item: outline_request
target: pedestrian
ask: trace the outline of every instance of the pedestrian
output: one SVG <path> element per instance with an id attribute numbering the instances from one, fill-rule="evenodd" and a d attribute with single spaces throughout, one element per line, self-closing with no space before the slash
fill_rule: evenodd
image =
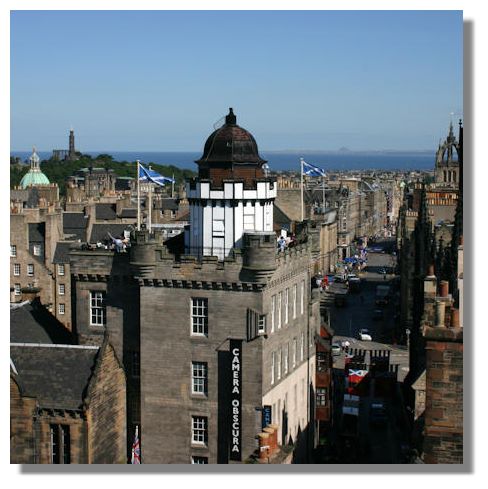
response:
<path id="1" fill-rule="evenodd" d="M 281 235 L 278 241 L 278 245 L 280 249 L 281 252 L 284 252 L 286 246 L 286 242 L 284 237 L 282 236 Z"/>

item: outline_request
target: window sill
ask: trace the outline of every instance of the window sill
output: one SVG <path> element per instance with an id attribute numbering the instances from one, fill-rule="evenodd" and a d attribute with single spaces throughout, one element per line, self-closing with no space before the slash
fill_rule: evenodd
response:
<path id="1" fill-rule="evenodd" d="M 208 400 L 208 394 L 198 393 L 193 393 L 193 391 L 190 395 L 190 398 L 194 400 Z"/>
<path id="2" fill-rule="evenodd" d="M 192 441 L 191 444 L 191 448 L 203 450 L 208 450 L 208 444 L 202 442 L 202 443 Z"/>

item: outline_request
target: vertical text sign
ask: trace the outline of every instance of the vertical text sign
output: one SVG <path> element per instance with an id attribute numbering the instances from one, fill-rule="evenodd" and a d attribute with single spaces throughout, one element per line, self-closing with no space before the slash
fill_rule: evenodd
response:
<path id="1" fill-rule="evenodd" d="M 242 461 L 241 446 L 241 433 L 242 429 L 241 410 L 242 394 L 241 396 L 242 384 L 242 340 L 230 340 L 231 362 L 231 414 L 232 412 L 231 421 L 230 454 L 230 460 L 235 461 Z"/>
<path id="2" fill-rule="evenodd" d="M 263 429 L 271 424 L 272 420 L 272 406 L 268 405 L 264 405 L 262 409 L 262 427 Z"/>

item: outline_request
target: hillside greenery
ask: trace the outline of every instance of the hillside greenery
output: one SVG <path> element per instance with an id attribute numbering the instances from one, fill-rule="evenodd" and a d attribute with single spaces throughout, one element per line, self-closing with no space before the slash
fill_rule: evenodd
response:
<path id="1" fill-rule="evenodd" d="M 120 177 L 136 177 L 136 162 L 120 161 L 115 161 L 111 155 L 107 154 L 101 154 L 94 158 L 89 155 L 78 153 L 79 160 L 75 161 L 59 161 L 51 159 L 47 160 L 43 160 L 40 164 L 41 171 L 45 174 L 51 183 L 57 183 L 59 187 L 61 196 L 65 194 L 65 184 L 66 178 L 74 174 L 77 170 L 89 167 L 111 169 Z M 152 169 L 164 176 L 170 177 L 174 177 L 176 181 L 176 186 L 184 182 L 185 179 L 196 176 L 196 173 L 187 169 L 182 169 L 172 165 L 161 165 L 150 162 L 145 164 L 146 167 L 150 165 Z M 20 165 L 11 158 L 10 173 L 10 184 L 11 188 L 19 185 L 22 178 L 29 169 L 29 165 Z"/>

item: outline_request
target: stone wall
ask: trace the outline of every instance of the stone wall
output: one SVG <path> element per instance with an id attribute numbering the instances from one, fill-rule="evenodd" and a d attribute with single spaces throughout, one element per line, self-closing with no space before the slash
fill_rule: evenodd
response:
<path id="1" fill-rule="evenodd" d="M 142 457 L 143 463 L 190 463 L 192 455 L 208 457 L 209 463 L 217 463 L 218 456 L 223 457 L 224 431 L 231 424 L 226 404 L 230 387 L 226 381 L 230 365 L 229 338 L 244 339 L 242 350 L 242 449 L 245 457 L 251 454 L 257 446 L 254 438 L 260 430 L 259 415 L 255 408 L 261 406 L 262 337 L 246 342 L 246 308 L 261 311 L 260 293 L 235 291 L 182 289 L 162 287 L 142 287 L 141 292 L 141 390 L 142 430 L 141 437 Z M 191 336 L 191 298 L 208 298 L 208 336 Z M 208 396 L 191 394 L 191 361 L 206 362 L 208 366 Z M 206 416 L 208 420 L 208 444 L 200 446 L 191 443 L 191 429 L 192 415 Z"/>
<path id="2" fill-rule="evenodd" d="M 51 443 L 50 428 L 51 424 L 69 426 L 70 440 L 70 463 L 75 464 L 88 462 L 86 450 L 86 421 L 76 413 L 68 413 L 61 410 L 51 411 L 37 409 L 37 402 L 36 398 L 23 397 L 21 392 L 15 380 L 11 376 L 10 383 L 10 463 L 17 464 L 51 464 Z"/>
<path id="3" fill-rule="evenodd" d="M 425 428 L 424 449 L 424 462 L 430 464 L 463 464 L 463 348 L 462 334 L 455 341 L 451 341 L 456 337 L 437 337 L 427 342 L 426 389 Z"/>
<path id="4" fill-rule="evenodd" d="M 36 399 L 22 397 L 17 383 L 10 377 L 10 464 L 16 464 L 35 463 L 35 455 L 33 433 L 33 415 L 35 411 Z"/>
<path id="5" fill-rule="evenodd" d="M 298 222 L 302 220 L 301 213 L 301 192 L 300 188 L 278 188 L 277 195 L 275 203 L 290 219 Z M 307 218 L 308 214 L 305 208 L 304 214 L 304 218 Z"/>
<path id="6" fill-rule="evenodd" d="M 86 402 L 88 406 L 86 415 L 89 429 L 88 444 L 89 463 L 101 464 L 127 463 L 126 414 L 126 388 L 124 371 L 111 346 L 107 343 L 100 349 L 95 372 L 90 382 Z"/>
<path id="7" fill-rule="evenodd" d="M 39 295 L 42 304 L 48 307 L 48 309 L 53 313 L 54 295 L 54 286 L 52 274 L 52 269 L 45 267 L 45 261 L 40 257 L 35 256 L 29 252 L 29 238 L 28 223 L 39 222 L 40 216 L 39 212 L 31 214 L 11 214 L 10 223 L 10 244 L 16 246 L 17 257 L 10 257 L 10 286 L 12 290 L 11 297 L 11 302 L 20 302 L 20 301 L 29 299 L 33 296 L 32 290 L 36 291 L 33 295 Z M 22 291 L 21 295 L 15 295 L 13 291 L 16 284 L 20 285 Z M 19 276 L 14 275 L 14 265 L 19 263 L 21 270 Z M 27 268 L 30 263 L 34 268 L 34 272 L 32 276 L 27 274 Z M 50 253 L 50 249 L 46 245 L 45 252 Z"/>

